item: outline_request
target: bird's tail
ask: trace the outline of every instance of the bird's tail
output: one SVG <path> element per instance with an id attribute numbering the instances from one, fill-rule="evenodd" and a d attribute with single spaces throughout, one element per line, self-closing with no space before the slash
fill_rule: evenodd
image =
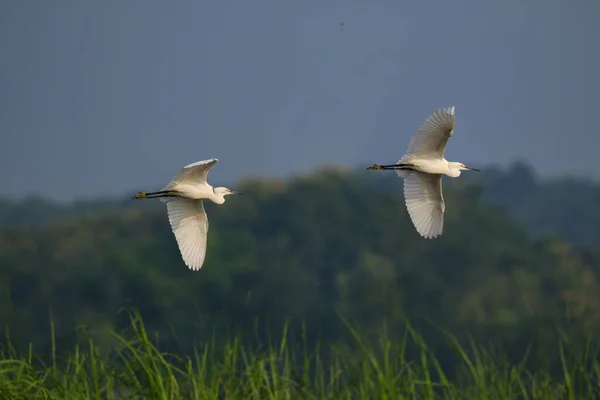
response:
<path id="1" fill-rule="evenodd" d="M 397 169 L 396 172 L 399 177 L 404 179 L 412 173 L 412 170 L 405 170 Z"/>

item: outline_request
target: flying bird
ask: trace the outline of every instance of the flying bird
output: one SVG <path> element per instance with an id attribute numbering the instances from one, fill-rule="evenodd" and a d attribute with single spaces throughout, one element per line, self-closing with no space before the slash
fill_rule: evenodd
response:
<path id="1" fill-rule="evenodd" d="M 445 203 L 442 192 L 442 174 L 454 178 L 459 177 L 462 170 L 480 171 L 477 169 L 468 167 L 464 164 L 459 162 L 449 162 L 444 157 L 445 150 L 448 140 L 454 134 L 455 116 L 455 106 L 447 109 L 440 109 L 430 115 L 413 136 L 407 152 L 396 164 L 388 165 L 374 164 L 366 169 L 371 170 L 395 170 L 404 181 L 404 193 L 407 209 L 411 219 L 418 233 L 425 238 L 434 238 L 442 234 L 444 222 Z"/>
<path id="2" fill-rule="evenodd" d="M 139 192 L 132 198 L 137 200 L 158 198 L 166 203 L 170 224 L 176 239 L 183 260 L 190 270 L 199 270 L 202 266 L 206 257 L 207 237 L 209 225 L 207 215 L 204 208 L 203 200 L 210 200 L 217 204 L 224 204 L 226 195 L 241 194 L 224 187 L 213 187 L 207 183 L 207 176 L 211 167 L 219 161 L 214 158 L 191 163 L 182 168 L 175 176 L 167 186 L 160 191 L 154 192 Z"/>

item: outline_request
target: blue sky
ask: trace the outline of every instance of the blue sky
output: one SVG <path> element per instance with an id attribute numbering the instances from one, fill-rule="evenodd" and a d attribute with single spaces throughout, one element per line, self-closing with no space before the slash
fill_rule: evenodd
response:
<path id="1" fill-rule="evenodd" d="M 405 151 L 412 133 L 431 112 L 444 106 L 456 105 L 456 134 L 449 143 L 446 158 L 475 165 L 505 165 L 516 160 L 528 161 L 543 175 L 585 174 L 600 178 L 596 163 L 600 142 L 600 3 L 596 0 L 425 1 L 336 0 L 270 1 L 216 1 L 106 0 L 102 2 L 3 0 L 0 15 L 0 196 L 42 195 L 59 200 L 120 195 L 165 184 L 185 163 L 215 157 L 222 161 L 211 170 L 210 181 L 218 185 L 247 176 L 283 176 L 308 171 L 327 163 L 351 167 L 396 161 Z"/>

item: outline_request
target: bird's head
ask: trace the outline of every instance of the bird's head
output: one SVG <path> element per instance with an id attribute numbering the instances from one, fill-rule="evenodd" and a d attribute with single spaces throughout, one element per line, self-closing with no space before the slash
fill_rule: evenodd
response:
<path id="1" fill-rule="evenodd" d="M 224 201 L 224 197 L 228 195 L 241 194 L 241 192 L 233 191 L 228 188 L 224 187 L 218 187 L 214 188 L 214 191 L 217 196 L 223 198 L 223 202 Z"/>
<path id="2" fill-rule="evenodd" d="M 458 171 L 467 170 L 475 171 L 480 172 L 480 170 L 478 169 L 473 168 L 469 167 L 462 163 L 458 162 L 450 162 L 452 163 L 448 163 L 449 167 Z"/>

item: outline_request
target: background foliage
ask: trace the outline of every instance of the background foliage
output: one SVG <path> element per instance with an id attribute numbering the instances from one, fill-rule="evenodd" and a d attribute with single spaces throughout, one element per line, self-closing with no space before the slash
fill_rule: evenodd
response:
<path id="1" fill-rule="evenodd" d="M 415 231 L 404 206 L 401 181 L 391 172 L 344 171 L 329 167 L 289 181 L 244 180 L 235 187 L 246 194 L 231 198 L 222 206 L 206 204 L 210 225 L 207 261 L 200 272 L 190 272 L 182 262 L 162 203 L 122 199 L 60 205 L 40 199 L 0 200 L 0 282 L 3 288 L 0 317 L 13 344 L 24 352 L 30 342 L 41 355 L 51 353 L 50 322 L 52 318 L 58 353 L 71 349 L 83 331 L 93 336 L 101 351 L 110 351 L 116 344 L 108 330 L 127 328 L 129 320 L 122 308 L 138 309 L 149 331 L 158 332 L 162 345 L 188 355 L 199 340 L 229 338 L 232 332 L 241 332 L 254 343 L 264 343 L 289 323 L 290 333 L 300 335 L 304 326 L 309 343 L 346 343 L 350 333 L 341 318 L 373 332 L 385 325 L 392 338 L 400 337 L 405 316 L 422 335 L 443 364 L 452 368 L 454 357 L 434 325 L 451 331 L 462 343 L 474 338 L 477 343 L 503 349 L 510 360 L 520 360 L 533 340 L 539 353 L 557 344 L 556 326 L 578 337 L 595 332 L 600 326 L 600 210 L 600 185 L 571 178 L 541 180 L 526 166 L 518 163 L 506 170 L 487 168 L 481 175 L 467 174 L 457 180 L 443 181 L 447 206 L 444 236 L 434 240 L 422 240 Z"/>

